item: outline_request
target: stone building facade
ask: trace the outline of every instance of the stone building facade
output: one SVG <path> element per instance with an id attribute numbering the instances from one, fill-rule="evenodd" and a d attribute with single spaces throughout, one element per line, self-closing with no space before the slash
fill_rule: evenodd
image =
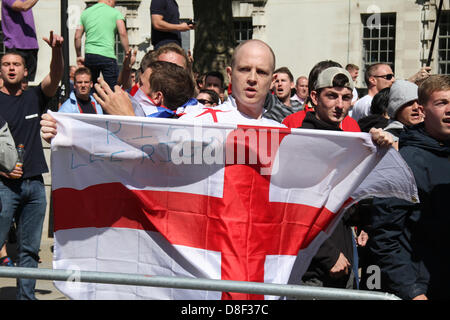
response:
<path id="1" fill-rule="evenodd" d="M 364 65 L 378 61 L 391 62 L 398 77 L 405 78 L 417 71 L 427 61 L 436 18 L 436 13 L 439 0 L 313 0 L 242 0 L 233 2 L 234 30 L 237 40 L 244 40 L 248 38 L 262 39 L 272 46 L 277 57 L 277 66 L 288 66 L 295 76 L 306 74 L 316 62 L 325 59 L 332 59 L 344 65 L 350 63 L 358 65 L 364 69 Z M 130 43 L 133 47 L 138 49 L 138 61 L 150 48 L 151 30 L 149 9 L 151 0 L 116 0 L 116 7 L 125 15 Z M 40 44 L 39 65 L 36 79 L 43 79 L 49 64 L 50 51 L 47 46 L 41 39 L 51 30 L 60 31 L 60 1 L 54 0 L 38 1 L 34 9 Z M 431 66 L 436 73 L 450 73 L 450 46 L 449 42 L 450 8 L 450 1 L 445 0 L 440 23 L 441 27 L 435 44 Z M 70 63 L 75 64 L 75 53 L 73 38 L 80 14 L 86 6 L 97 1 L 69 0 L 68 5 L 69 18 L 67 22 L 69 29 Z M 181 19 L 193 19 L 192 0 L 178 0 Z M 183 32 L 183 48 L 193 50 L 195 31 Z M 362 88 L 366 86 L 360 75 L 357 85 Z M 123 57 L 119 51 L 119 60 Z"/>

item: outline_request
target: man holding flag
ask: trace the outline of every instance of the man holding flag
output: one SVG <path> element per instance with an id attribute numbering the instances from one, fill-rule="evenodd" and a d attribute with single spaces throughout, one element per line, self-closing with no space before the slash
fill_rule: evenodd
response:
<path id="1" fill-rule="evenodd" d="M 206 123 L 211 122 L 262 125 L 280 127 L 279 123 L 268 119 L 262 118 L 264 111 L 264 104 L 267 93 L 273 81 L 276 77 L 274 73 L 276 60 L 272 49 L 264 42 L 260 40 L 248 40 L 237 46 L 232 56 L 231 65 L 227 70 L 230 81 L 233 85 L 233 91 L 229 101 L 213 109 L 208 108 L 187 114 L 180 118 L 180 120 L 190 120 Z M 381 146 L 392 145 L 392 138 L 390 134 L 380 129 L 371 131 L 373 140 Z M 339 113 L 339 117 L 332 120 L 336 122 L 338 127 L 348 113 L 348 108 L 339 108 L 339 111 L 330 111 Z M 351 85 L 354 87 L 353 80 Z"/>
<path id="2" fill-rule="evenodd" d="M 408 200 L 416 194 L 414 180 L 403 167 L 392 166 L 391 160 L 402 161 L 392 151 L 380 150 L 373 145 L 371 137 L 363 133 L 324 133 L 280 128 L 262 119 L 263 103 L 273 77 L 275 58 L 269 46 L 262 41 L 252 40 L 242 44 L 236 49 L 228 72 L 233 83 L 233 104 L 186 115 L 177 120 L 128 117 L 53 114 L 57 121 L 58 134 L 53 130 L 45 130 L 52 139 L 52 181 L 55 215 L 55 249 L 54 268 L 119 272 L 275 283 L 297 283 L 320 245 L 331 233 L 342 214 L 342 209 L 370 193 L 382 194 L 386 186 L 366 179 L 372 169 L 386 159 L 387 163 L 378 169 L 384 175 L 394 177 L 389 190 Z M 77 284 L 75 291 L 69 283 L 58 282 L 58 288 L 73 299 L 118 299 L 122 298 L 167 299 L 260 299 L 264 296 L 232 293 L 216 293 L 175 289 L 130 287 L 107 285 Z M 244 162 L 236 162 L 236 154 L 228 159 L 228 153 L 238 149 L 240 133 L 254 142 L 243 143 Z M 311 172 L 293 171 L 293 164 L 300 162 L 311 163 Z M 212 162 L 204 160 L 208 152 L 217 157 Z M 324 160 L 328 154 L 333 154 L 333 160 Z M 256 153 L 255 162 L 251 162 L 252 152 Z M 379 140 L 388 139 L 380 133 Z M 197 124 L 205 124 L 204 130 Z"/>
<path id="3" fill-rule="evenodd" d="M 351 267 L 357 265 L 357 257 L 354 257 L 354 244 L 351 227 L 347 222 L 346 215 L 340 220 L 331 236 L 323 243 L 312 260 L 311 264 L 303 277 L 304 283 L 309 285 L 330 287 L 347 288 L 355 288 L 357 277 L 357 267 L 355 271 Z M 354 84 L 351 76 L 345 69 L 337 67 L 329 67 L 320 73 L 313 89 L 310 94 L 312 101 L 316 106 L 315 111 L 307 112 L 301 128 L 338 131 L 342 131 L 341 126 L 342 121 L 346 117 L 351 106 Z M 393 145 L 393 140 L 390 134 L 378 129 L 372 129 L 372 138 L 380 145 Z"/>
<path id="4" fill-rule="evenodd" d="M 193 121 L 196 123 L 225 123 L 259 125 L 278 127 L 282 126 L 278 122 L 268 119 L 262 118 L 264 104 L 266 96 L 275 77 L 274 73 L 275 67 L 275 56 L 271 48 L 264 42 L 260 40 L 249 40 L 242 43 L 235 48 L 232 58 L 230 67 L 227 67 L 227 73 L 233 86 L 233 90 L 232 94 L 226 102 L 214 108 L 206 108 L 185 115 L 179 120 Z"/>

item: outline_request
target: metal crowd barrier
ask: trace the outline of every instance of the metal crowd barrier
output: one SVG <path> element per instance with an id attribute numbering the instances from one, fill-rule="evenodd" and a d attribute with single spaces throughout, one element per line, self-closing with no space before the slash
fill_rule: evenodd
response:
<path id="1" fill-rule="evenodd" d="M 38 269 L 34 268 L 10 267 L 0 267 L 0 277 L 13 278 L 24 278 L 45 280 L 66 281 L 74 281 L 95 283 L 159 287 L 200 290 L 243 293 L 263 295 L 280 296 L 296 299 L 313 300 L 401 300 L 396 296 L 388 293 L 368 291 L 304 286 L 298 285 L 269 284 L 265 283 L 240 281 L 169 277 L 153 276 L 121 273 L 99 272 L 72 270 Z"/>

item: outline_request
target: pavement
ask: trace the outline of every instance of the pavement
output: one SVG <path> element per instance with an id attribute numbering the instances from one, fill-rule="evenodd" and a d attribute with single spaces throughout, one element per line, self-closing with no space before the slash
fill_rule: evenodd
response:
<path id="1" fill-rule="evenodd" d="M 53 281 L 45 280 L 37 280 L 35 292 L 36 298 L 39 300 L 69 300 L 53 286 Z M 54 238 L 46 237 L 41 240 L 40 257 L 42 262 L 37 266 L 40 268 L 52 269 L 53 250 Z M 16 278 L 0 278 L 0 300 L 15 300 L 16 292 Z M 8 254 L 14 262 L 16 254 L 15 244 L 8 244 L 7 249 Z"/>

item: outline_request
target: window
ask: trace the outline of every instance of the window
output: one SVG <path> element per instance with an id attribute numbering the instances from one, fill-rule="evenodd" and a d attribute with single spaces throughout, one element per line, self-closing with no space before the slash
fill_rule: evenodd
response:
<path id="1" fill-rule="evenodd" d="M 190 38 L 191 32 L 181 32 L 181 37 L 182 47 L 185 51 L 187 53 L 190 49 Z M 191 20 L 189 19 L 180 19 L 180 23 L 185 22 L 187 23 Z"/>
<path id="2" fill-rule="evenodd" d="M 116 32 L 115 39 L 115 52 L 117 59 L 117 64 L 119 68 L 119 70 L 122 68 L 124 56 L 125 56 L 125 52 L 121 44 L 119 35 Z"/>
<path id="3" fill-rule="evenodd" d="M 248 18 L 234 18 L 233 24 L 234 24 L 235 41 L 238 44 L 246 40 L 252 39 L 253 33 L 253 29 L 252 18 L 250 17 Z"/>
<path id="4" fill-rule="evenodd" d="M 363 14 L 361 18 L 363 26 L 363 64 L 365 69 L 370 65 L 374 63 L 388 63 L 394 72 L 395 60 L 395 46 L 396 24 L 396 13 L 377 13 L 375 14 Z M 374 15 L 380 15 L 375 17 Z"/>
<path id="5" fill-rule="evenodd" d="M 438 74 L 450 74 L 450 11 L 442 11 L 439 22 L 439 31 L 438 40 Z"/>

